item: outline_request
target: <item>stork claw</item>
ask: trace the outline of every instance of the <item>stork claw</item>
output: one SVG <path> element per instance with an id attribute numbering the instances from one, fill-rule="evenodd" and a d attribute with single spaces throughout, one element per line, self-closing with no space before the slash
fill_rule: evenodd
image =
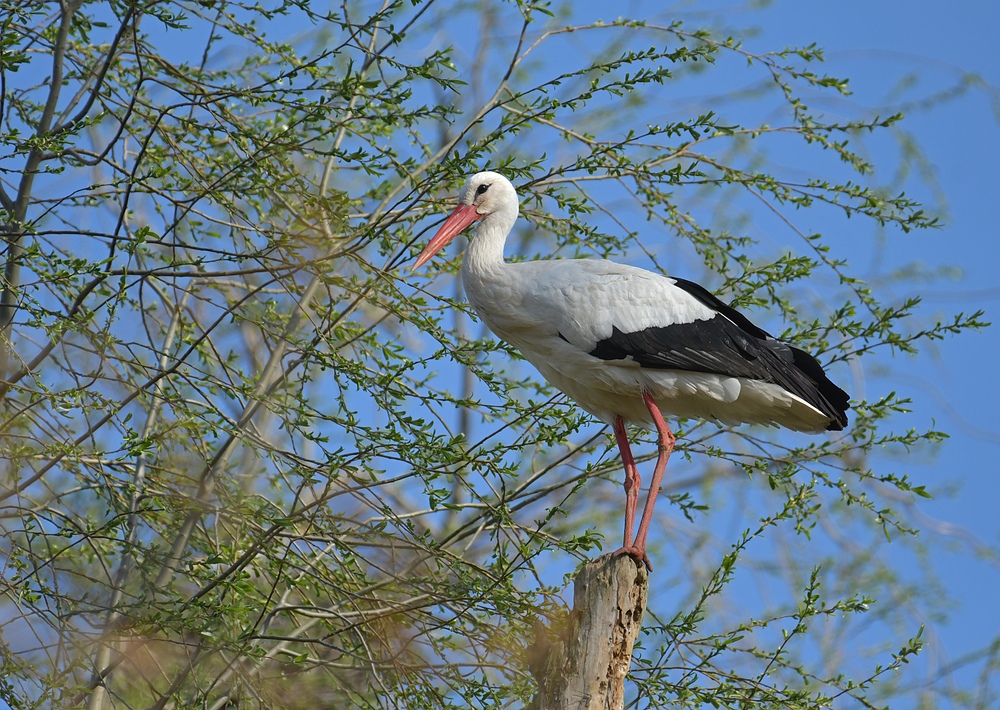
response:
<path id="1" fill-rule="evenodd" d="M 640 548 L 634 545 L 629 546 L 623 546 L 613 552 L 609 553 L 611 557 L 616 557 L 622 555 L 627 555 L 631 557 L 636 561 L 644 565 L 648 572 L 652 572 L 652 566 L 644 547 Z"/>

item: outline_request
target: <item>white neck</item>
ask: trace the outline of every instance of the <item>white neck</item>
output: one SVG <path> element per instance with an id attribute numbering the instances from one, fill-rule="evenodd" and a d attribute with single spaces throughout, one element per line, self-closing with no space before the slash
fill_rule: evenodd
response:
<path id="1" fill-rule="evenodd" d="M 481 278 L 491 273 L 495 273 L 503 269 L 505 265 L 503 252 L 506 239 L 518 216 L 516 201 L 512 209 L 503 208 L 483 217 L 475 229 L 472 239 L 464 254 L 462 270 L 464 279 L 466 275 Z"/>

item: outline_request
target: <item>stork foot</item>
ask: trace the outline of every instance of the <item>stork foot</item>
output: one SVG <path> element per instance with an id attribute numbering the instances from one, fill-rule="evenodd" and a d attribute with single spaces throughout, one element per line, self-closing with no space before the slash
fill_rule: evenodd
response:
<path id="1" fill-rule="evenodd" d="M 610 556 L 615 557 L 622 555 L 627 555 L 645 566 L 648 572 L 652 572 L 652 566 L 644 546 L 641 548 L 635 545 L 623 546 L 610 554 Z"/>

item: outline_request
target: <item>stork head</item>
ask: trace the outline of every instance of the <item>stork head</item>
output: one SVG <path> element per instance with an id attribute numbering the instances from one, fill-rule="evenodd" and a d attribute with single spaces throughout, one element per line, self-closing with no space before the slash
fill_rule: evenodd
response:
<path id="1" fill-rule="evenodd" d="M 418 257 L 413 268 L 419 268 L 455 237 L 476 220 L 493 217 L 506 225 L 503 236 L 509 231 L 518 215 L 518 197 L 512 184 L 500 174 L 489 171 L 476 173 L 468 179 L 460 193 L 458 207 L 446 220 Z"/>

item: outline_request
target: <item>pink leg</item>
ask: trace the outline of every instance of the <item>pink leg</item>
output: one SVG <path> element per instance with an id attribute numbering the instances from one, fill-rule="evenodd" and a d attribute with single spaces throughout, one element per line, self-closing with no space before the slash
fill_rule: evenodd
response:
<path id="1" fill-rule="evenodd" d="M 626 497 L 623 550 L 631 549 L 633 537 L 635 511 L 637 506 L 640 483 L 640 477 L 631 451 L 626 432 L 624 421 L 621 417 L 617 417 L 613 424 L 613 430 L 620 452 L 625 473 L 624 486 Z"/>
<path id="2" fill-rule="evenodd" d="M 645 551 L 646 539 L 652 517 L 655 502 L 670 455 L 677 439 L 666 423 L 658 407 L 649 392 L 643 392 L 643 399 L 654 421 L 658 434 L 658 458 L 650 484 L 650 488 L 631 554 L 635 559 L 641 559 L 651 571 L 651 565 Z"/>

